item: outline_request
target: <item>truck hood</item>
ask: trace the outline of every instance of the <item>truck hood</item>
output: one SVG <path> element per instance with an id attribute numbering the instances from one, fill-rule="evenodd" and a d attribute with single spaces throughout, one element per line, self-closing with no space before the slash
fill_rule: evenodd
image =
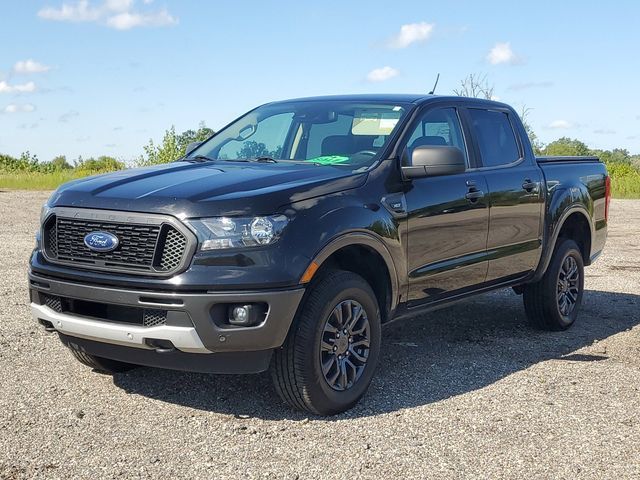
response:
<path id="1" fill-rule="evenodd" d="M 287 204 L 360 186 L 366 181 L 367 173 L 353 173 L 336 167 L 291 163 L 255 163 L 211 162 L 201 163 L 176 162 L 168 164 L 126 170 L 89 177 L 67 183 L 54 192 L 49 202 L 50 206 L 61 206 L 168 214 L 184 218 L 208 216 L 265 215 L 274 213 Z"/>

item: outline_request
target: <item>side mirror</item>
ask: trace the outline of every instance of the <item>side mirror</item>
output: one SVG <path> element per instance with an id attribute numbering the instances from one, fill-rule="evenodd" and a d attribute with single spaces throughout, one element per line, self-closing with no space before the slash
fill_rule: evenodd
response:
<path id="1" fill-rule="evenodd" d="M 192 142 L 188 144 L 186 148 L 185 155 L 189 155 L 189 154 L 203 143 L 204 142 Z"/>
<path id="2" fill-rule="evenodd" d="M 466 170 L 466 164 L 463 152 L 459 148 L 451 146 L 420 146 L 413 149 L 411 157 L 411 165 L 402 166 L 402 171 L 405 177 L 409 179 L 462 173 Z"/>

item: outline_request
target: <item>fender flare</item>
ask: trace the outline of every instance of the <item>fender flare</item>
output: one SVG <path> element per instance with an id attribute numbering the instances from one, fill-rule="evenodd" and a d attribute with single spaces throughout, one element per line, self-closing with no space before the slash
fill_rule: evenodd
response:
<path id="1" fill-rule="evenodd" d="M 399 284 L 396 267 L 392 256 L 384 242 L 367 231 L 355 231 L 353 232 L 345 233 L 329 241 L 313 258 L 310 264 L 314 262 L 320 266 L 334 253 L 340 249 L 349 246 L 365 246 L 370 248 L 378 254 L 383 259 L 389 272 L 389 277 L 391 287 L 390 310 L 391 314 L 397 307 L 399 299 Z"/>
<path id="2" fill-rule="evenodd" d="M 536 272 L 530 282 L 535 282 L 541 279 L 548 267 L 555 249 L 559 234 L 569 216 L 575 213 L 580 213 L 586 221 L 589 227 L 591 239 L 593 238 L 594 232 L 594 225 L 585 206 L 580 204 L 575 204 L 568 206 L 561 215 L 553 231 L 546 242 L 544 243 L 542 256 Z M 585 265 L 588 265 L 590 260 L 589 258 L 584 258 Z"/>

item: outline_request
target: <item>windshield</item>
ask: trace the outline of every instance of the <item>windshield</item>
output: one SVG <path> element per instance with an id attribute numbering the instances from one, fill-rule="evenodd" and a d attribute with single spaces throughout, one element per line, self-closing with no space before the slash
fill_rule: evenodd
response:
<path id="1" fill-rule="evenodd" d="M 359 103 L 347 101 L 299 101 L 266 105 L 253 110 L 219 132 L 189 154 L 186 158 L 205 157 L 214 160 L 233 160 L 269 158 L 277 160 L 302 161 L 318 164 L 339 166 L 354 170 L 367 168 L 375 162 L 408 109 L 407 105 L 372 103 Z"/>

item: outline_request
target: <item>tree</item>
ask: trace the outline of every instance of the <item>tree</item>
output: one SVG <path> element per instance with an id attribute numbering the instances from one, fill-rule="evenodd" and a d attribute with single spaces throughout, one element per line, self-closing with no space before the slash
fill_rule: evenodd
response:
<path id="1" fill-rule="evenodd" d="M 470 74 L 460 82 L 460 88 L 453 90 L 455 95 L 465 97 L 491 99 L 494 97 L 494 86 L 489 84 L 486 75 L 480 75 Z"/>
<path id="2" fill-rule="evenodd" d="M 92 158 L 84 159 L 80 157 L 74 162 L 76 171 L 88 174 L 103 173 L 124 169 L 126 164 L 112 157 L 106 156 L 101 156 L 96 159 Z"/>
<path id="3" fill-rule="evenodd" d="M 61 155 L 54 157 L 54 158 L 50 163 L 53 169 L 56 170 L 64 170 L 73 168 L 67 161 L 66 156 L 62 155 Z"/>
<path id="4" fill-rule="evenodd" d="M 571 139 L 567 137 L 563 137 L 545 146 L 543 153 L 544 155 L 553 156 L 585 156 L 590 154 L 590 151 L 586 144 L 576 139 Z"/>
<path id="5" fill-rule="evenodd" d="M 191 129 L 181 133 L 177 138 L 178 147 L 184 152 L 189 144 L 195 142 L 201 142 L 206 140 L 212 136 L 215 132 L 211 129 L 207 127 L 204 122 L 200 122 L 197 130 Z"/>
<path id="6" fill-rule="evenodd" d="M 535 155 L 541 155 L 544 148 L 544 144 L 539 140 L 533 129 L 528 121 L 528 115 L 531 109 L 523 105 L 520 115 L 522 123 L 530 141 L 533 150 Z"/>
<path id="7" fill-rule="evenodd" d="M 143 147 L 145 153 L 139 157 L 137 163 L 142 166 L 172 162 L 184 156 L 189 143 L 197 141 L 202 141 L 210 137 L 214 132 L 201 122 L 197 130 L 188 130 L 178 135 L 173 125 L 165 133 L 161 144 L 157 146 L 151 138 L 148 144 Z"/>

